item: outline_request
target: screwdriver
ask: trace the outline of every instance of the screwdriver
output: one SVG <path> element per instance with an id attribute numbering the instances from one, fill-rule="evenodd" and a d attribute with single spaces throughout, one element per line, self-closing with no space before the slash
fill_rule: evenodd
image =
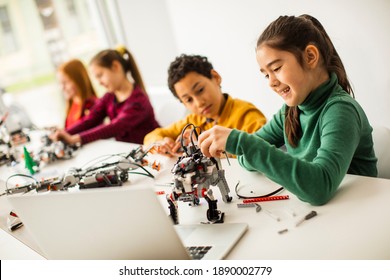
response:
<path id="1" fill-rule="evenodd" d="M 317 212 L 315 211 L 311 211 L 310 213 L 305 216 L 296 223 L 296 226 L 298 226 L 306 220 L 308 220 L 316 216 L 317 214 Z"/>

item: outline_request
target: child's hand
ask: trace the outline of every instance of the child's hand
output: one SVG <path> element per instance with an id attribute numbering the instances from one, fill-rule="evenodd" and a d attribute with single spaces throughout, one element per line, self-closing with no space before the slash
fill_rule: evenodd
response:
<path id="1" fill-rule="evenodd" d="M 221 157 L 223 152 L 225 151 L 227 139 L 232 130 L 232 129 L 227 128 L 219 126 L 215 126 L 210 129 L 205 131 L 201 134 L 199 136 L 198 140 L 198 144 L 203 154 L 207 157 Z"/>
<path id="2" fill-rule="evenodd" d="M 77 144 L 81 142 L 81 138 L 80 138 L 79 134 L 71 135 L 64 130 L 60 129 L 61 130 L 57 130 L 49 136 L 50 139 L 54 141 L 62 141 L 68 144 Z"/>
<path id="3" fill-rule="evenodd" d="M 63 130 L 61 129 L 56 129 L 58 130 L 53 130 L 51 134 L 48 137 L 53 141 L 58 141 L 60 140 L 60 136 Z"/>
<path id="4" fill-rule="evenodd" d="M 45 127 L 42 129 L 50 132 L 53 133 L 57 130 L 62 129 L 58 126 L 46 126 L 48 127 Z"/>
<path id="5" fill-rule="evenodd" d="M 171 138 L 167 137 L 164 138 L 164 139 L 156 143 L 155 151 L 159 154 L 161 154 L 170 157 L 176 156 L 176 154 L 178 150 L 180 147 L 180 143 L 178 143 Z"/>

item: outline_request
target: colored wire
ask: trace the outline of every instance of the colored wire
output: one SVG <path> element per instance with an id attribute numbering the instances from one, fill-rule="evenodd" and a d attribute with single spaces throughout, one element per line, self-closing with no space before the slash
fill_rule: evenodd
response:
<path id="1" fill-rule="evenodd" d="M 6 191 L 5 193 L 8 194 L 10 193 L 8 186 L 8 182 L 11 178 L 16 177 L 24 177 L 34 180 L 37 185 L 39 185 L 38 179 L 37 181 L 33 176 L 32 178 L 32 176 L 20 173 L 21 174 L 14 174 L 8 177 L 5 183 Z M 27 189 L 25 193 L 26 193 L 32 190 L 33 189 Z M 16 189 L 18 188 L 13 188 Z"/>
<path id="2" fill-rule="evenodd" d="M 145 168 L 141 165 L 136 163 L 132 163 L 135 165 L 144 170 L 147 174 L 136 172 L 130 171 L 127 173 L 140 174 L 145 175 L 149 177 L 154 178 L 154 175 L 152 174 Z"/>
<path id="3" fill-rule="evenodd" d="M 180 140 L 182 149 L 184 150 L 188 157 L 189 156 L 191 155 L 188 152 L 187 148 L 184 144 L 184 133 L 186 129 L 190 126 L 193 126 L 193 130 L 192 128 L 190 135 L 190 140 L 192 145 L 195 146 L 194 141 L 193 143 L 193 138 L 192 136 L 195 130 L 196 139 L 198 139 L 198 133 L 196 131 L 197 128 L 201 129 L 200 128 L 200 127 L 193 125 L 195 124 L 189 123 L 182 129 L 181 136 Z"/>
<path id="4" fill-rule="evenodd" d="M 259 198 L 268 197 L 280 192 L 285 189 L 282 187 L 281 187 L 277 189 L 276 190 L 266 194 L 258 196 L 244 196 L 239 194 L 238 191 L 238 187 L 240 183 L 240 181 L 239 180 L 235 187 L 235 191 L 238 198 L 244 199 L 248 199 Z"/>
<path id="5" fill-rule="evenodd" d="M 98 162 L 96 162 L 88 167 L 87 168 L 87 169 L 95 166 L 99 163 L 103 161 L 112 158 L 110 157 L 121 156 L 128 153 L 119 153 L 117 154 L 110 154 L 99 156 L 85 163 L 81 168 L 85 168 L 86 166 L 94 161 L 96 161 Z M 98 159 L 99 161 L 97 161 Z"/>

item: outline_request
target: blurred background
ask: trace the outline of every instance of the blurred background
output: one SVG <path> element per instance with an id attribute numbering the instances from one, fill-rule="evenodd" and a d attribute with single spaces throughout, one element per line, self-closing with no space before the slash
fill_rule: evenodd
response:
<path id="1" fill-rule="evenodd" d="M 16 103 L 24 107 L 32 122 L 38 126 L 63 125 L 65 104 L 56 79 L 55 69 L 61 63 L 71 58 L 79 58 L 87 65 L 92 55 L 105 48 L 114 48 L 119 44 L 125 45 L 133 53 L 146 83 L 147 91 L 157 112 L 163 108 L 162 104 L 174 100 L 166 85 L 167 71 L 170 62 L 180 53 L 199 54 L 207 56 L 222 77 L 222 89 L 233 96 L 248 100 L 260 108 L 270 119 L 284 101 L 270 90 L 265 79 L 260 74 L 255 58 L 255 48 L 257 37 L 266 26 L 280 15 L 299 15 L 305 13 L 311 14 L 321 21 L 330 36 L 344 63 L 355 91 L 356 98 L 365 110 L 371 122 L 390 127 L 389 107 L 390 103 L 390 76 L 388 68 L 390 57 L 388 50 L 390 43 L 390 0 L 330 0 L 326 1 L 306 0 L 276 0 L 272 1 L 258 0 L 48 0 L 0 0 L 0 86 L 3 90 L 6 103 Z M 100 96 L 104 93 L 102 88 L 94 84 Z"/>
<path id="2" fill-rule="evenodd" d="M 73 57 L 77 57 L 87 64 L 90 57 L 103 48 L 108 46 L 100 27 L 100 20 L 97 20 L 98 12 L 98 6 L 87 0 L 62 0 L 58 1 L 52 0 L 0 0 L 0 85 L 5 93 L 4 102 L 7 106 L 14 101 L 25 108 L 33 123 L 39 126 L 52 125 L 63 125 L 65 104 L 60 88 L 57 83 L 55 70 L 63 62 Z"/>

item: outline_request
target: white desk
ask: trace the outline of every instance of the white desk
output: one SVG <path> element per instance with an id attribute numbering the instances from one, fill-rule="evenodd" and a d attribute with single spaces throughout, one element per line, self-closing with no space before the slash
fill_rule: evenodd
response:
<path id="1" fill-rule="evenodd" d="M 212 187 L 215 195 L 219 199 L 218 208 L 225 213 L 225 222 L 246 222 L 250 225 L 248 231 L 228 256 L 228 259 L 272 259 L 276 260 L 293 259 L 313 259 L 317 260 L 326 259 L 390 259 L 390 243 L 388 242 L 390 234 L 390 180 L 349 175 L 345 177 L 337 194 L 327 205 L 315 207 L 300 201 L 293 195 L 284 190 L 280 195 L 289 195 L 291 199 L 259 203 L 264 209 L 257 213 L 254 208 L 238 208 L 236 203 L 243 203 L 234 193 L 235 184 L 239 181 L 239 193 L 243 195 L 260 195 L 275 190 L 279 186 L 260 174 L 247 171 L 238 166 L 237 161 L 230 159 L 231 167 L 226 160 L 222 161 L 233 199 L 228 205 L 221 201 L 218 187 Z M 80 167 L 100 155 L 130 151 L 132 147 L 130 144 L 104 140 L 84 145 L 74 159 L 58 162 L 46 167 L 48 170 L 60 169 L 64 170 L 69 167 Z M 40 251 L 29 236 L 28 231 L 23 227 L 12 233 L 16 238 L 8 238 L 3 231 L 0 235 L 0 245 L 6 243 L 12 245 L 0 246 L 0 259 L 38 259 L 42 257 L 34 251 Z M 201 199 L 201 205 L 194 207 L 190 207 L 179 201 L 180 220 L 182 224 L 198 223 L 206 220 L 207 203 Z M 173 179 L 170 172 L 175 160 L 151 154 L 149 158 L 156 158 L 161 161 L 163 170 L 155 173 L 156 190 L 162 190 L 169 194 L 171 188 L 159 184 L 168 183 Z M 1 228 L 5 227 L 4 219 L 10 210 L 5 196 L 1 196 L 0 204 Z M 319 215 L 295 227 L 296 221 L 314 209 Z M 130 182 L 121 187 L 130 187 L 143 181 L 147 177 L 131 175 Z M 276 221 L 267 214 L 266 210 L 279 217 L 280 221 Z M 3 176 L 5 167 L 1 167 L 1 179 L 6 180 Z M 289 230 L 281 235 L 277 232 L 284 229 Z M 160 202 L 167 203 L 163 197 Z M 16 239 L 22 240 L 27 246 Z M 293 211 L 297 217 L 292 216 Z"/>

